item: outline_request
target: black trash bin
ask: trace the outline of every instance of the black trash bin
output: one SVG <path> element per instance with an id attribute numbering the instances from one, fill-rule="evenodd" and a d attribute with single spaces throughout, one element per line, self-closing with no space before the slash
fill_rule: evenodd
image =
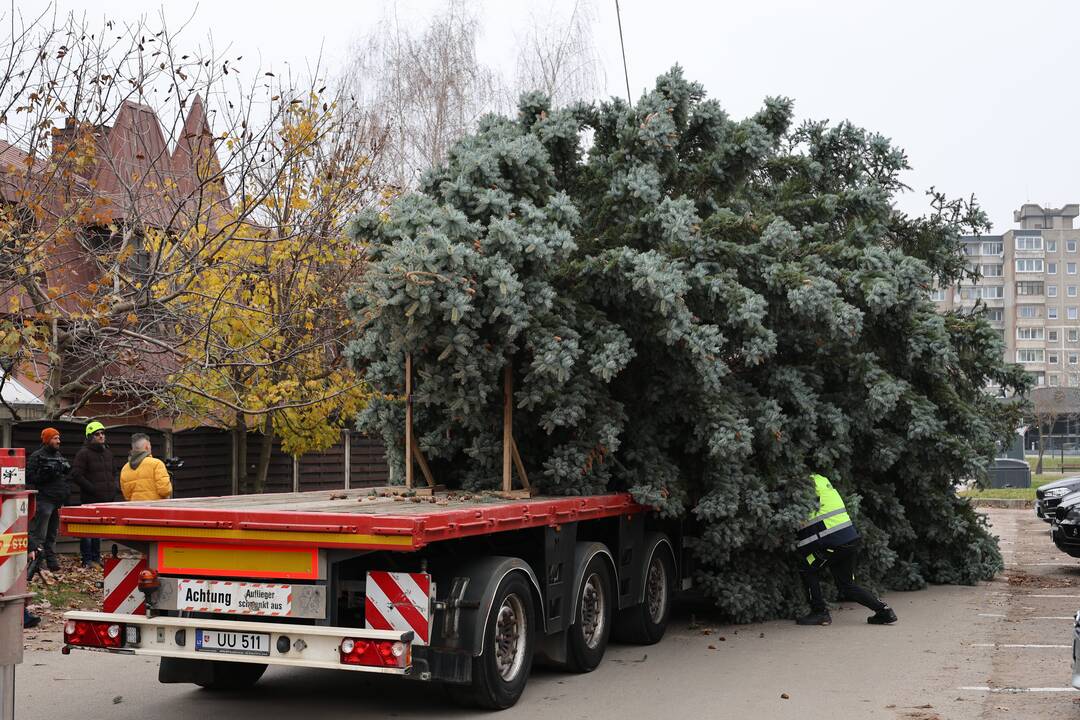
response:
<path id="1" fill-rule="evenodd" d="M 990 487 L 995 488 L 1029 488 L 1031 484 L 1031 472 L 1029 463 L 1025 460 L 1021 460 L 1010 458 L 996 458 L 989 471 Z"/>

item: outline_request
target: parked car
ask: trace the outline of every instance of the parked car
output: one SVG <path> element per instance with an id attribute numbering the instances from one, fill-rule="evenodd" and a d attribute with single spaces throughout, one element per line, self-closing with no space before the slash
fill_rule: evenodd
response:
<path id="1" fill-rule="evenodd" d="M 1080 690 L 1080 611 L 1078 611 L 1074 620 L 1074 631 L 1072 657 L 1073 657 L 1071 686 Z"/>
<path id="2" fill-rule="evenodd" d="M 1042 485 L 1036 489 L 1036 499 L 1035 506 L 1037 516 L 1047 522 L 1053 522 L 1055 518 L 1055 509 L 1065 496 L 1080 489 L 1080 476 L 1072 476 Z"/>
<path id="3" fill-rule="evenodd" d="M 1054 511 L 1054 521 L 1051 526 L 1051 536 L 1058 549 L 1073 557 L 1080 558 L 1080 492 L 1073 492 L 1060 499 Z"/>

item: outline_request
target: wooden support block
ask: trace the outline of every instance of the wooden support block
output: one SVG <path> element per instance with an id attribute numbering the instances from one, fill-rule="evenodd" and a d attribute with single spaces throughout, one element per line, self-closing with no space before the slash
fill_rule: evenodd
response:
<path id="1" fill-rule="evenodd" d="M 516 443 L 516 439 L 511 436 L 511 445 L 513 460 L 522 485 L 526 490 L 531 488 L 520 454 L 519 449 Z"/>
<path id="2" fill-rule="evenodd" d="M 412 451 L 416 461 L 419 466 L 429 488 L 434 486 L 433 477 L 429 466 L 417 443 L 414 442 L 412 446 Z"/>

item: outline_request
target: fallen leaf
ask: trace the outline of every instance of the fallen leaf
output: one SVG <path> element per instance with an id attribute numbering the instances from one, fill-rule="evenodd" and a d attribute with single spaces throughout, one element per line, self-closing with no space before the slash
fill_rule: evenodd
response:
<path id="1" fill-rule="evenodd" d="M 115 704 L 119 704 L 123 701 L 123 697 L 119 695 L 116 696 L 112 698 L 112 703 Z"/>
<path id="2" fill-rule="evenodd" d="M 790 697 L 788 693 L 785 692 L 780 694 L 781 699 L 790 699 Z"/>

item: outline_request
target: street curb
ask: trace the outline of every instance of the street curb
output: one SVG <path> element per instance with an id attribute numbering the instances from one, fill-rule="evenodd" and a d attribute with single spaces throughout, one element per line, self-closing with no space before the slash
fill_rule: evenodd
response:
<path id="1" fill-rule="evenodd" d="M 1020 499 L 970 498 L 969 502 L 974 507 L 1014 509 L 1034 509 L 1034 500 Z"/>

